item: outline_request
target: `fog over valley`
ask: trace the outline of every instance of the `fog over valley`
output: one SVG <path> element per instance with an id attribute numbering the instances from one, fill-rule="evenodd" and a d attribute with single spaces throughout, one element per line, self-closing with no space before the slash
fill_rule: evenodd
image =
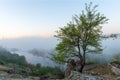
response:
<path id="1" fill-rule="evenodd" d="M 10 51 L 10 52 L 20 54 L 18 55 L 23 55 L 25 56 L 27 61 L 30 63 L 34 64 L 41 63 L 41 65 L 46 66 L 53 66 L 56 64 L 48 58 L 48 54 L 54 50 L 56 46 L 56 44 L 60 41 L 57 41 L 57 39 L 53 37 L 47 38 L 46 38 L 30 37 L 29 38 L 25 38 L 9 39 L 1 39 L 0 42 L 0 46 L 4 47 L 5 48 Z M 102 60 L 109 61 L 110 59 L 111 58 L 112 58 L 114 54 L 118 54 L 119 53 L 120 55 L 120 38 L 116 38 L 118 39 L 110 39 L 104 40 L 103 39 L 102 44 L 104 51 L 103 49 L 103 54 L 93 54 L 87 55 L 90 56 L 92 55 L 93 57 L 92 56 L 91 60 L 93 59 L 100 60 L 98 61 L 102 62 Z"/>
<path id="2" fill-rule="evenodd" d="M 18 55 L 23 55 L 25 56 L 27 61 L 34 64 L 39 63 L 41 63 L 41 65 L 46 66 L 53 66 L 54 64 L 55 63 L 49 60 L 47 55 L 48 55 L 49 52 L 54 49 L 57 43 L 57 40 L 54 38 L 44 38 L 32 37 L 28 37 L 30 38 L 25 38 L 9 39 L 1 39 L 0 42 L 0 46 L 4 47 L 5 48 L 10 51 L 10 52 L 20 54 Z"/>

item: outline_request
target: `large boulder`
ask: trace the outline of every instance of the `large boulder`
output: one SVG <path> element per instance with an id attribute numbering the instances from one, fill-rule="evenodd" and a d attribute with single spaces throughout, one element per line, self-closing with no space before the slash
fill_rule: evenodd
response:
<path id="1" fill-rule="evenodd" d="M 67 63 L 67 67 L 65 71 L 65 77 L 67 77 L 72 73 L 70 72 L 76 69 L 76 64 L 74 60 L 75 59 L 69 59 Z"/>

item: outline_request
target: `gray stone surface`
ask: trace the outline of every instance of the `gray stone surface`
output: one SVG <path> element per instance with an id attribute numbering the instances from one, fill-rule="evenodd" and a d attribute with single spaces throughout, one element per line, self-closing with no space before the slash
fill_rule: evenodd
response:
<path id="1" fill-rule="evenodd" d="M 120 80 L 120 76 L 116 78 L 116 80 Z"/>
<path id="2" fill-rule="evenodd" d="M 120 75 L 120 69 L 114 66 L 111 67 L 112 72 L 116 74 L 116 75 Z"/>
<path id="3" fill-rule="evenodd" d="M 76 71 L 71 71 L 71 73 L 69 77 L 68 76 L 68 80 L 110 80 L 103 77 L 90 75 L 84 74 L 82 74 Z"/>

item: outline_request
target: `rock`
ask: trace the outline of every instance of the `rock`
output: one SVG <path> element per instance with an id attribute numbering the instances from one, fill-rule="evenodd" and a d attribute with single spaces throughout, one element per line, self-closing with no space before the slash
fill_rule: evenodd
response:
<path id="1" fill-rule="evenodd" d="M 68 76 L 68 80 L 110 80 L 101 76 L 96 76 L 85 74 L 80 73 L 76 71 L 71 71 L 71 73 L 69 77 Z"/>
<path id="2" fill-rule="evenodd" d="M 69 59 L 67 63 L 67 67 L 65 73 L 65 77 L 67 77 L 72 73 L 70 72 L 76 69 L 76 64 L 74 60 L 75 59 Z"/>
<path id="3" fill-rule="evenodd" d="M 57 74 L 53 75 L 50 79 L 54 80 L 53 79 L 55 80 L 58 79 L 64 79 L 64 74 Z"/>
<path id="4" fill-rule="evenodd" d="M 48 80 L 48 76 L 42 76 L 41 75 L 40 80 Z"/>
<path id="5" fill-rule="evenodd" d="M 112 72 L 116 74 L 116 75 L 120 75 L 120 69 L 114 66 L 111 67 Z"/>
<path id="6" fill-rule="evenodd" d="M 16 74 L 10 74 L 9 77 L 12 78 L 23 78 L 22 75 Z"/>
<path id="7" fill-rule="evenodd" d="M 96 78 L 90 75 L 88 75 L 82 74 L 76 71 L 71 71 L 71 73 L 69 77 L 68 78 L 68 79 L 73 80 L 96 80 Z"/>
<path id="8" fill-rule="evenodd" d="M 116 78 L 116 80 L 120 80 L 120 76 Z"/>
<path id="9" fill-rule="evenodd" d="M 68 79 L 75 80 L 79 79 L 82 80 L 81 78 L 82 78 L 83 75 L 76 71 L 71 71 L 71 73 L 68 78 Z"/>

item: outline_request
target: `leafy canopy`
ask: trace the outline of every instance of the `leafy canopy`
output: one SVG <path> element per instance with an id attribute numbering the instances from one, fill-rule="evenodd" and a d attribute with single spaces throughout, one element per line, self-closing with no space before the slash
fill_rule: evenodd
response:
<path id="1" fill-rule="evenodd" d="M 85 8 L 80 15 L 77 15 L 73 16 L 72 21 L 71 21 L 65 26 L 61 28 L 57 31 L 57 35 L 54 36 L 58 38 L 59 38 L 60 42 L 57 46 L 56 49 L 58 53 L 54 57 L 55 60 L 60 61 L 66 62 L 66 60 L 72 57 L 77 57 L 81 59 L 84 57 L 85 59 L 85 54 L 88 53 L 96 53 L 102 51 L 100 40 L 102 39 L 102 32 L 101 28 L 102 30 L 101 24 L 103 24 L 107 22 L 108 20 L 105 16 L 96 10 L 97 6 L 98 7 L 97 5 L 93 6 L 92 7 L 92 3 L 91 3 L 88 5 L 86 4 Z"/>

